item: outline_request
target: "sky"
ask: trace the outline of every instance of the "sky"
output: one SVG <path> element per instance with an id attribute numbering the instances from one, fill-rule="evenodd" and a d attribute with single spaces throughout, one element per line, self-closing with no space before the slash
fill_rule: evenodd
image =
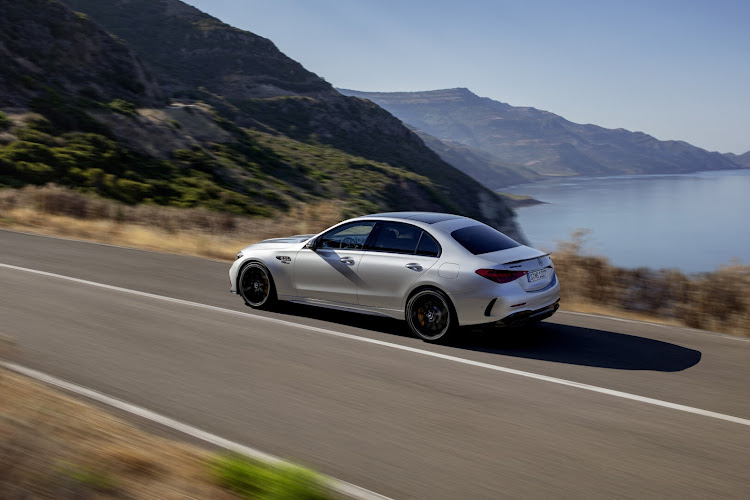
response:
<path id="1" fill-rule="evenodd" d="M 477 94 L 516 106 L 529 106 L 555 113 L 575 122 L 644 132 L 663 140 L 683 140 L 707 150 L 740 154 L 750 151 L 750 0 L 706 0 L 702 1 L 634 0 L 461 0 L 185 0 L 192 5 L 232 25 L 270 39 L 281 51 L 336 87 L 365 91 L 417 91 L 465 87 Z"/>

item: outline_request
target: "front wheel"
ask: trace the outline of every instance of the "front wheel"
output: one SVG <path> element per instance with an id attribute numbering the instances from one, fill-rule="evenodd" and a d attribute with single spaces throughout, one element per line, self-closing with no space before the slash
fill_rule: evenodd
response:
<path id="1" fill-rule="evenodd" d="M 411 330 L 420 338 L 428 342 L 443 341 L 458 327 L 455 313 L 449 299 L 439 290 L 427 289 L 418 292 L 408 299 L 406 310 L 406 320 Z"/>
<path id="2" fill-rule="evenodd" d="M 263 309 L 269 309 L 276 301 L 276 293 L 274 284 L 270 273 L 265 266 L 256 262 L 252 262 L 244 267 L 240 274 L 238 282 L 239 293 L 247 305 L 254 308 Z"/>

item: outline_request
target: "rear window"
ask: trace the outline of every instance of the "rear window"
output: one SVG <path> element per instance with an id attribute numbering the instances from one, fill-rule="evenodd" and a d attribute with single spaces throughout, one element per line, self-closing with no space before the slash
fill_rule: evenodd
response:
<path id="1" fill-rule="evenodd" d="M 481 224 L 460 229 L 452 232 L 451 236 L 466 249 L 475 255 L 493 252 L 515 247 L 520 246 L 519 243 L 500 232 L 486 225 Z"/>

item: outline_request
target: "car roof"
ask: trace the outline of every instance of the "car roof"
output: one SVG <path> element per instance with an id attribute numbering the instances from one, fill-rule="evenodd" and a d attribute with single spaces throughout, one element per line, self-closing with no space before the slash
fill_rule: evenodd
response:
<path id="1" fill-rule="evenodd" d="M 362 217 L 363 218 L 390 218 L 397 219 L 412 220 L 430 224 L 434 224 L 450 220 L 461 219 L 472 220 L 465 217 L 457 215 L 433 212 L 389 212 L 385 213 L 370 214 Z"/>

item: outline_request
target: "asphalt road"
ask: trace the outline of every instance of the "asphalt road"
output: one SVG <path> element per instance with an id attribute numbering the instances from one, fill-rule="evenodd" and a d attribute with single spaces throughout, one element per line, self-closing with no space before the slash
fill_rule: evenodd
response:
<path id="1" fill-rule="evenodd" d="M 750 341 L 684 329 L 558 312 L 537 328 L 519 332 L 470 332 L 454 346 L 433 346 L 410 337 L 402 322 L 297 306 L 280 313 L 254 312 L 228 291 L 228 263 L 0 231 L 0 263 L 223 308 L 229 311 L 200 307 L 0 266 L 0 331 L 15 338 L 21 350 L 15 362 L 138 405 L 234 441 L 301 463 L 327 474 L 393 498 L 456 499 L 566 497 L 750 498 L 750 425 L 605 393 L 610 390 L 750 420 Z M 604 392 L 557 383 L 557 378 L 601 388 Z M 492 366 L 555 378 L 543 379 L 495 370 Z"/>

